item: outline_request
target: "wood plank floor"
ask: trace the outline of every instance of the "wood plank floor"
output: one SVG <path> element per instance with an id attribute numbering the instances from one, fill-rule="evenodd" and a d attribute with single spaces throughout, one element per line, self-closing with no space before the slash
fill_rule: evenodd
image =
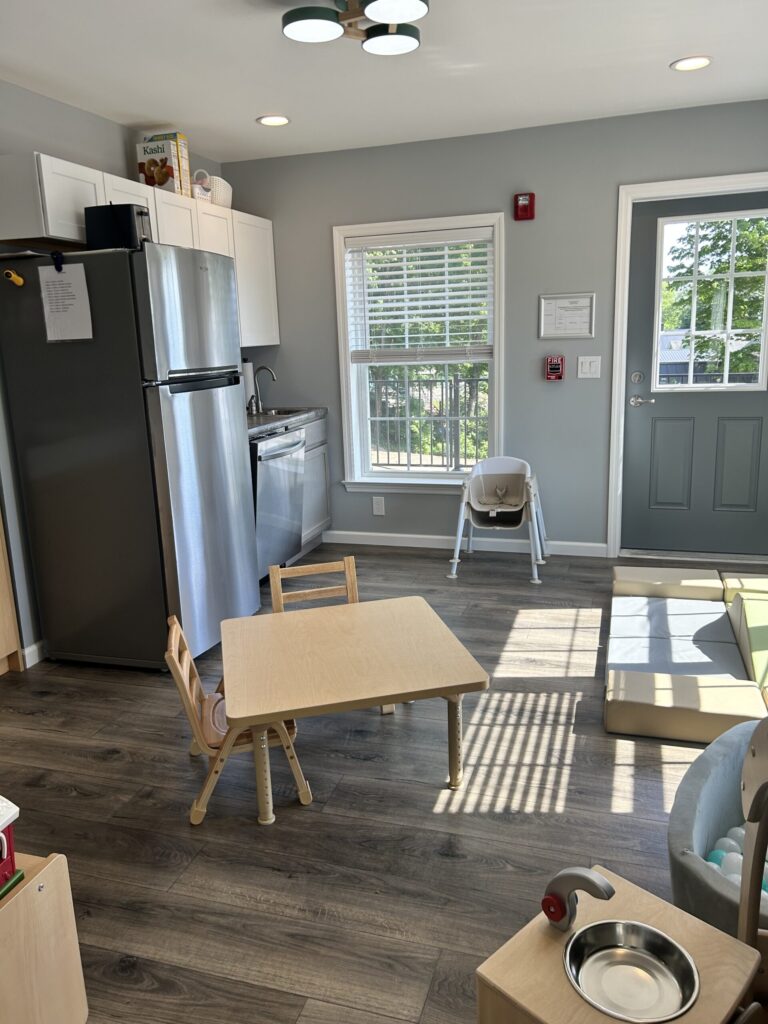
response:
<path id="1" fill-rule="evenodd" d="M 601 714 L 611 563 L 553 556 L 538 588 L 529 584 L 526 557 L 480 553 L 463 560 L 458 581 L 447 581 L 447 552 L 361 548 L 356 553 L 362 600 L 418 593 L 424 596 L 493 676 L 491 691 L 465 699 L 466 773 L 462 791 L 448 791 L 445 704 L 438 700 L 399 707 L 393 717 L 370 710 L 300 722 L 297 750 L 316 799 L 309 809 L 299 806 L 282 753 L 272 751 L 277 822 L 259 828 L 250 755 L 229 761 L 202 825 L 192 829 L 186 816 L 207 764 L 186 754 L 190 734 L 168 675 L 50 662 L 0 678 L 0 791 L 22 807 L 16 845 L 30 853 L 64 852 L 69 858 L 92 1024 L 122 1024 L 150 1019 L 158 1024 L 394 1024 L 470 1024 L 474 1019 L 474 969 L 536 912 L 547 878 L 564 866 L 600 862 L 664 897 L 669 895 L 665 822 L 678 783 L 698 747 L 605 736 Z M 214 687 L 220 670 L 218 650 L 199 663 L 207 686 Z M 312 554 L 312 561 L 339 558 L 340 549 L 327 546 Z"/>

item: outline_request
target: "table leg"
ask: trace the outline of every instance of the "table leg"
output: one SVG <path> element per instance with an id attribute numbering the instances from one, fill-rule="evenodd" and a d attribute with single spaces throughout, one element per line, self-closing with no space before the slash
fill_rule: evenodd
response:
<path id="1" fill-rule="evenodd" d="M 262 825 L 272 824 L 275 820 L 273 805 L 267 729 L 261 730 L 254 728 L 252 732 L 254 761 L 256 780 L 258 804 L 258 823 Z"/>
<path id="2" fill-rule="evenodd" d="M 462 757 L 462 694 L 447 697 L 448 721 L 449 778 L 449 788 L 456 789 L 461 787 L 463 774 Z"/>

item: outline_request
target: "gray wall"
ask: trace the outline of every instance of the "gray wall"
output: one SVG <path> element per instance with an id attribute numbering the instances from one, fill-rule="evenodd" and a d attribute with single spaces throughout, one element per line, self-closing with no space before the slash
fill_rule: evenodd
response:
<path id="1" fill-rule="evenodd" d="M 370 495 L 344 492 L 339 379 L 331 227 L 337 225 L 506 210 L 505 453 L 527 458 L 538 472 L 550 536 L 561 541 L 606 542 L 611 354 L 618 188 L 621 184 L 768 169 L 768 100 L 599 120 L 412 144 L 268 160 L 225 163 L 222 174 L 234 185 L 234 206 L 274 221 L 282 347 L 252 351 L 250 358 L 273 364 L 280 381 L 267 392 L 271 403 L 328 405 L 332 455 L 333 529 L 449 535 L 455 530 L 456 496 L 386 495 L 387 516 L 372 517 Z M 597 292 L 597 320 L 595 341 L 542 342 L 537 340 L 537 297 L 541 292 Z M 533 223 L 514 223 L 509 213 L 513 192 L 534 190 L 538 213 Z M 552 352 L 566 355 L 566 381 L 547 384 L 542 379 L 542 357 Z M 601 380 L 576 380 L 576 356 L 584 353 L 603 356 Z"/>
<path id="2" fill-rule="evenodd" d="M 127 177 L 134 177 L 136 131 L 105 119 L 0 80 L 0 154 L 41 152 Z M 0 388 L 0 483 L 7 527 L 9 553 L 14 579 L 23 645 L 28 646 L 39 640 L 39 629 L 24 545 L 23 535 L 19 520 L 4 401 Z M 192 170 L 202 166 L 214 173 L 220 173 L 220 163 L 191 153 Z M 12 195 L 0 195 L 0 203 L 13 201 Z"/>

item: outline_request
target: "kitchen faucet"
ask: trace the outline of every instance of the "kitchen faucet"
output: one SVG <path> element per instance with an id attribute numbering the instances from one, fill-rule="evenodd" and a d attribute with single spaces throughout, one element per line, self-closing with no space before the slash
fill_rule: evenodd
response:
<path id="1" fill-rule="evenodd" d="M 258 376 L 261 371 L 267 371 L 271 376 L 274 383 L 278 380 L 275 373 L 270 366 L 261 365 L 254 371 L 254 381 L 256 396 L 257 413 L 261 414 L 264 410 L 260 390 Z"/>

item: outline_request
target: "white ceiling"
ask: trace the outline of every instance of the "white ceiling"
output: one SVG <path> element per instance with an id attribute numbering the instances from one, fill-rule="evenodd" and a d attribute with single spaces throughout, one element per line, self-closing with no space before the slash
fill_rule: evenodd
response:
<path id="1" fill-rule="evenodd" d="M 280 14 L 306 0 L 27 0 L 3 4 L 0 16 L 0 78 L 130 126 L 174 125 L 187 133 L 192 149 L 218 160 L 234 160 L 439 138 L 644 111 L 768 97 L 768 3 L 764 0 L 516 0 L 432 0 L 430 15 L 421 21 L 422 47 L 410 56 L 385 58 L 365 54 L 352 39 L 311 46 L 288 41 L 281 35 Z M 670 60 L 697 52 L 714 55 L 714 65 L 702 72 L 683 74 L 668 71 Z M 293 120 L 287 128 L 269 129 L 254 125 L 255 115 L 283 112 Z"/>

